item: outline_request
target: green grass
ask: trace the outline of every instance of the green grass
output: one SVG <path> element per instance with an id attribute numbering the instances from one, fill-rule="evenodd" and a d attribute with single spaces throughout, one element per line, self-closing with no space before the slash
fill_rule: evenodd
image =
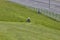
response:
<path id="1" fill-rule="evenodd" d="M 39 25 L 35 25 L 31 23 L 18 22 L 0 22 L 0 40 L 60 40 L 60 31 L 58 30 L 53 29 L 45 27 L 46 26 Z"/>
<path id="2" fill-rule="evenodd" d="M 2 3 L 0 0 L 0 21 L 5 21 L 18 22 L 25 22 L 27 17 L 31 17 L 31 19 L 32 23 L 37 24 L 39 24 L 44 25 L 44 26 L 53 28 L 58 29 L 60 30 L 60 22 L 57 22 L 41 14 L 39 15 L 38 16 L 37 12 L 27 8 L 26 7 L 15 3 L 2 1 Z"/>
<path id="3" fill-rule="evenodd" d="M 0 40 L 60 40 L 60 22 L 58 22 L 49 18 L 48 17 L 43 15 L 43 14 L 38 15 L 36 11 L 34 10 L 32 10 L 22 5 L 16 4 L 18 3 L 9 2 L 2 0 L 0 0 Z M 27 17 L 31 17 L 31 23 L 26 23 L 26 19 Z"/>

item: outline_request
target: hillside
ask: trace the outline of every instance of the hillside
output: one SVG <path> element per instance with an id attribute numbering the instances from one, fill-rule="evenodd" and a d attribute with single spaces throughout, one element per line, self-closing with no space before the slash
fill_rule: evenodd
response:
<path id="1" fill-rule="evenodd" d="M 44 26 L 53 28 L 58 29 L 60 30 L 60 22 L 58 22 L 47 17 L 41 14 L 39 15 L 38 16 L 37 12 L 34 11 L 28 8 L 27 8 L 24 6 L 11 2 L 7 2 L 3 1 L 0 0 L 0 21 L 5 21 L 18 22 L 25 22 L 27 17 L 31 17 L 31 19 L 32 23 L 37 24 L 39 24 L 44 25 Z"/>
<path id="2" fill-rule="evenodd" d="M 48 17 L 43 15 L 44 14 L 39 14 L 39 16 L 35 10 L 32 10 L 28 8 L 25 6 L 15 3 L 2 0 L 0 0 L 0 40 L 60 40 L 59 36 L 60 38 L 60 22 L 54 20 Z M 26 20 L 27 17 L 31 17 L 31 23 L 27 23 Z"/>

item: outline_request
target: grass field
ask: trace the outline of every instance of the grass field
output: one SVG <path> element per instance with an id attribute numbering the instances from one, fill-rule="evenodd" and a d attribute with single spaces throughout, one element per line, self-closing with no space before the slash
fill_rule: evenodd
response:
<path id="1" fill-rule="evenodd" d="M 57 30 L 45 27 L 46 26 L 39 25 L 35 25 L 31 23 L 25 23 L 21 22 L 23 23 L 19 22 L 0 22 L 0 40 L 60 40 L 60 30 Z"/>
<path id="2" fill-rule="evenodd" d="M 18 3 L 9 2 L 2 0 L 0 0 L 0 40 L 60 40 L 60 22 L 58 22 L 49 18 L 48 17 L 43 15 L 44 14 L 39 14 L 39 16 L 35 10 L 31 10 L 31 9 L 25 7 L 25 6 L 17 4 Z M 26 23 L 26 19 L 27 17 L 31 17 L 31 23 Z"/>

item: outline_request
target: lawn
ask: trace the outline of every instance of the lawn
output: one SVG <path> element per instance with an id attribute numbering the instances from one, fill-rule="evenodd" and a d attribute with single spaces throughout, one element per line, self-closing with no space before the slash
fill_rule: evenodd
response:
<path id="1" fill-rule="evenodd" d="M 44 14 L 39 14 L 39 16 L 35 10 L 32 10 L 28 8 L 27 7 L 20 4 L 15 3 L 2 0 L 0 0 L 0 40 L 60 40 L 60 22 L 54 20 L 48 17 L 43 15 Z M 27 17 L 30 17 L 31 19 L 31 23 L 27 23 L 26 21 Z"/>
<path id="2" fill-rule="evenodd" d="M 18 22 L 0 22 L 0 40 L 60 40 L 60 30 L 57 30 L 45 27 L 46 26 L 39 25 L 35 25 L 31 23 Z"/>

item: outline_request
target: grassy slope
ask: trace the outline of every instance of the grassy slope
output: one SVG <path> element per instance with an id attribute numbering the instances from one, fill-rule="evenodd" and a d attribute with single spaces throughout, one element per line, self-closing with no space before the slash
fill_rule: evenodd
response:
<path id="1" fill-rule="evenodd" d="M 57 22 L 41 14 L 39 15 L 34 11 L 31 10 L 21 5 L 14 3 L 2 1 L 0 0 L 0 21 L 11 21 L 9 22 L 0 22 L 0 40 L 60 40 L 59 36 L 60 38 L 60 30 L 59 32 L 60 28 L 60 22 Z M 31 17 L 31 23 L 29 24 L 30 23 L 25 23 L 27 17 Z M 14 23 L 12 22 L 16 22 L 17 23 Z M 22 23 L 19 23 L 17 22 L 21 22 Z M 43 26 L 42 27 L 42 25 L 43 25 Z M 47 27 L 48 27 L 48 28 L 47 29 Z M 54 28 L 54 29 L 53 30 L 53 28 Z M 58 29 L 59 29 L 59 30 L 58 31 Z"/>
<path id="2" fill-rule="evenodd" d="M 39 24 L 41 24 L 47 27 L 56 28 L 54 29 L 59 29 L 60 31 L 60 22 L 57 22 L 41 14 L 38 16 L 36 12 L 29 9 L 21 5 L 13 3 L 8 2 L 4 2 L 2 1 L 1 3 L 1 0 L 0 1 L 0 21 L 12 21 L 17 22 L 22 21 L 22 22 L 26 20 L 27 17 L 31 17 L 31 19 L 32 23 Z"/>
<path id="3" fill-rule="evenodd" d="M 39 15 L 34 11 L 31 10 L 25 7 L 15 3 L 8 2 L 4 2 L 0 0 L 0 21 L 9 21 L 20 22 L 21 20 L 21 22 L 25 21 L 27 17 L 31 17 L 31 19 L 32 23 L 39 24 L 41 24 L 47 27 L 56 28 L 54 29 L 59 29 L 60 31 L 60 22 L 57 22 L 41 14 Z"/>

